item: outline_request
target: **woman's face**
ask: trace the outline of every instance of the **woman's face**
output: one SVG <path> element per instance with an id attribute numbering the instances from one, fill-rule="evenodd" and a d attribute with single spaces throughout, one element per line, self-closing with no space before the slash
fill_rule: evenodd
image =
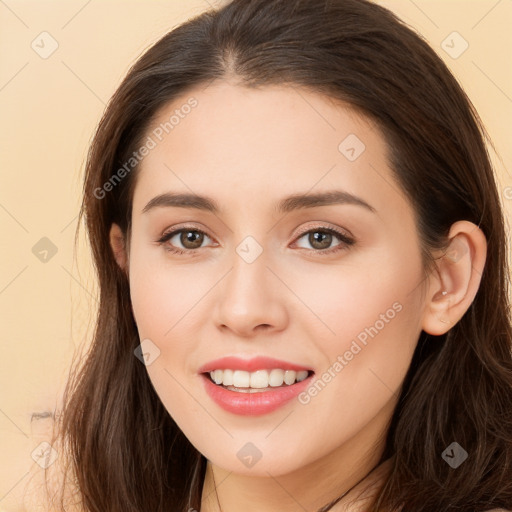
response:
<path id="1" fill-rule="evenodd" d="M 129 260 L 131 299 L 150 379 L 163 404 L 193 445 L 216 465 L 234 472 L 257 476 L 285 474 L 312 463 L 334 461 L 342 454 L 367 452 L 379 457 L 384 435 L 422 327 L 425 308 L 420 246 L 411 206 L 401 192 L 388 165 L 384 140 L 376 127 L 351 110 L 305 90 L 289 87 L 245 88 L 220 80 L 204 88 L 196 88 L 161 111 L 146 135 L 144 155 L 134 194 Z M 222 389 L 203 372 L 211 361 L 230 356 L 243 360 L 213 363 L 213 369 L 228 369 L 213 376 L 243 390 Z M 184 206 L 165 198 L 146 205 L 160 195 L 173 193 L 207 197 L 218 209 L 207 208 L 204 200 L 190 201 Z M 303 378 L 305 374 L 284 373 L 288 364 L 309 372 L 306 379 L 295 384 L 281 383 L 281 379 Z M 242 364 L 257 357 L 273 358 L 281 362 L 255 362 L 253 366 Z M 249 385 L 269 387 L 264 391 L 248 392 Z M 164 242 L 158 242 L 165 234 L 182 229 Z"/>

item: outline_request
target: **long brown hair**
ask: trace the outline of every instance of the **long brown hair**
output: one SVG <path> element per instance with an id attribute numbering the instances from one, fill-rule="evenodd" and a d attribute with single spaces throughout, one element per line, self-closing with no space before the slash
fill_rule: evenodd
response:
<path id="1" fill-rule="evenodd" d="M 60 431 L 85 509 L 91 512 L 185 512 L 191 508 L 199 510 L 207 460 L 187 439 L 162 404 L 134 350 L 140 342 L 133 317 L 127 275 L 118 267 L 109 243 L 110 225 L 117 222 L 129 240 L 132 201 L 137 165 L 115 182 L 112 178 L 140 146 L 157 111 L 192 87 L 228 76 L 235 76 L 243 87 L 261 87 L 274 84 L 298 86 L 346 102 L 373 121 L 383 133 L 389 149 L 389 162 L 398 183 L 413 205 L 421 241 L 426 273 L 434 268 L 433 250 L 446 247 L 448 228 L 458 220 L 470 220 L 482 229 L 488 241 L 487 259 L 478 293 L 463 318 L 444 335 L 435 338 L 422 331 L 390 425 L 382 461 L 392 459 L 391 469 L 370 511 L 397 510 L 420 512 L 482 511 L 494 507 L 512 508 L 512 340 L 505 226 L 495 179 L 486 148 L 487 135 L 470 100 L 439 57 L 426 42 L 388 10 L 366 0 L 234 0 L 220 9 L 208 11 L 167 33 L 134 64 L 108 104 L 88 153 L 80 220 L 85 219 L 100 288 L 100 302 L 92 347 L 79 369 L 70 375 Z M 468 452 L 469 459 L 454 471 L 440 455 L 454 440 Z"/>

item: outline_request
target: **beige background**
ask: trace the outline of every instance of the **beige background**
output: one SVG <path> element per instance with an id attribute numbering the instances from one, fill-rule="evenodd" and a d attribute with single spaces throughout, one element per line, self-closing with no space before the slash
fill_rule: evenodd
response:
<path id="1" fill-rule="evenodd" d="M 31 473 L 43 472 L 31 457 L 31 452 L 45 437 L 50 420 L 31 417 L 53 410 L 75 347 L 82 345 L 92 332 L 97 292 L 87 246 L 82 235 L 76 256 L 73 245 L 82 184 L 83 166 L 88 144 L 105 105 L 129 67 L 142 51 L 179 23 L 218 3 L 211 0 L 122 1 L 76 0 L 62 2 L 0 0 L 0 164 L 2 183 L 0 191 L 1 254 L 0 277 L 0 306 L 2 325 L 2 356 L 0 363 L 0 510 L 12 512 L 20 510 L 21 495 Z M 510 121 L 512 113 L 512 68 L 509 63 L 512 52 L 512 2 L 508 0 L 385 0 L 378 2 L 390 8 L 425 36 L 458 78 L 477 108 L 494 142 L 501 159 L 492 154 L 498 173 L 500 190 L 508 218 L 512 219 L 512 180 L 511 173 L 512 153 Z M 57 250 L 56 254 L 48 253 L 46 262 L 41 261 L 48 243 L 42 237 L 47 237 Z M 32 247 L 42 243 L 37 258 Z M 56 51 L 47 57 L 53 45 L 58 44 Z M 466 40 L 469 47 L 459 56 Z"/>

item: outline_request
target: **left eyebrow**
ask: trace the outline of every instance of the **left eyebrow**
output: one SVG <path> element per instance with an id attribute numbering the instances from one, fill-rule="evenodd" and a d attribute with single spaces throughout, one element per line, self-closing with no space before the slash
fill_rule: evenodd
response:
<path id="1" fill-rule="evenodd" d="M 276 213 L 287 213 L 297 209 L 301 209 L 338 204 L 344 205 L 345 204 L 360 206 L 374 213 L 376 212 L 375 208 L 359 197 L 345 191 L 339 190 L 333 190 L 312 194 L 297 194 L 288 197 L 279 202 L 276 208 Z"/>
<path id="2" fill-rule="evenodd" d="M 339 204 L 343 205 L 346 204 L 360 206 L 374 213 L 376 212 L 375 208 L 369 204 L 363 199 L 348 192 L 340 190 L 333 190 L 312 194 L 294 194 L 283 199 L 276 205 L 275 210 L 278 213 L 287 213 L 294 210 Z M 206 196 L 188 193 L 175 193 L 167 192 L 154 197 L 147 203 L 141 213 L 145 213 L 155 208 L 164 207 L 170 207 L 191 208 L 208 211 L 215 214 L 219 214 L 221 209 L 215 200 Z"/>

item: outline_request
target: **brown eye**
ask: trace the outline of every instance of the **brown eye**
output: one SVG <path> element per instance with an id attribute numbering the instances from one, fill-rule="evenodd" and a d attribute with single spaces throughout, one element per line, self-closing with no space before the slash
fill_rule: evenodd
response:
<path id="1" fill-rule="evenodd" d="M 182 230 L 180 236 L 179 241 L 185 248 L 190 249 L 195 249 L 201 246 L 204 239 L 204 233 L 198 231 L 192 230 Z"/>
<path id="2" fill-rule="evenodd" d="M 332 242 L 332 238 L 333 238 L 332 234 L 326 232 L 318 231 L 313 231 L 309 233 L 308 240 L 311 245 L 316 249 L 323 250 L 329 248 Z"/>
<path id="3" fill-rule="evenodd" d="M 190 251 L 192 253 L 197 249 L 201 248 L 205 238 L 210 238 L 202 231 L 197 229 L 185 228 L 172 231 L 163 235 L 157 242 L 162 245 L 164 245 L 167 251 L 179 254 L 183 254 Z"/>
<path id="4" fill-rule="evenodd" d="M 318 227 L 320 228 L 311 229 L 302 233 L 297 239 L 297 241 L 307 238 L 307 242 L 312 248 L 310 251 L 316 252 L 321 255 L 330 254 L 341 250 L 346 249 L 355 243 L 355 240 L 354 240 L 343 233 L 331 228 Z M 337 238 L 340 242 L 332 247 L 333 239 Z M 306 247 L 300 247 L 302 248 L 309 249 Z"/>

